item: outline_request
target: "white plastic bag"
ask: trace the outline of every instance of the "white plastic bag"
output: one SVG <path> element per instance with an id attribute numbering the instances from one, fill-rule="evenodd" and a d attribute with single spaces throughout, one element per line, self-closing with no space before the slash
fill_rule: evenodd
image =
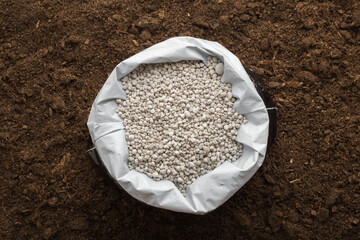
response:
<path id="1" fill-rule="evenodd" d="M 212 211 L 225 202 L 249 180 L 261 165 L 264 159 L 267 147 L 269 120 L 265 104 L 257 92 L 253 84 L 238 58 L 218 43 L 190 37 L 176 37 L 157 44 L 125 60 L 116 66 L 100 91 L 93 103 L 88 121 L 88 126 L 92 140 L 103 164 L 113 179 L 126 191 L 132 196 L 141 201 L 153 206 L 179 212 L 202 214 Z M 155 181 L 144 174 L 128 168 L 128 151 L 125 136 L 125 128 L 122 120 L 115 111 L 117 107 L 115 99 L 119 98 L 126 99 L 126 94 L 122 87 L 121 79 L 141 64 L 172 62 L 184 60 L 202 60 L 205 64 L 209 55 L 218 57 L 224 64 L 225 69 L 221 81 L 232 84 L 232 94 L 236 99 L 233 108 L 248 119 L 248 123 L 240 127 L 236 140 L 244 145 L 243 154 L 235 163 L 227 161 L 209 173 L 200 177 L 186 188 L 186 197 L 184 197 L 172 182 L 168 180 Z"/>

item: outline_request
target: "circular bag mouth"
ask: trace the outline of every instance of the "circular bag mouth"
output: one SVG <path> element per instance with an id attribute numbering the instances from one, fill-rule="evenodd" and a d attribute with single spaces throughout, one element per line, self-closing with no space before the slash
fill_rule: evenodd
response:
<path id="1" fill-rule="evenodd" d="M 178 212 L 198 214 L 204 214 L 217 208 L 227 200 L 249 180 L 263 163 L 268 145 L 269 129 L 269 111 L 276 112 L 266 105 L 256 87 L 246 71 L 237 57 L 218 43 L 190 37 L 175 37 L 154 45 L 131 57 L 118 64 L 108 78 L 93 103 L 88 121 L 88 126 L 92 141 L 97 150 L 89 148 L 89 154 L 94 150 L 99 155 L 93 154 L 96 158 L 98 163 L 102 164 L 113 180 L 130 195 L 149 205 Z M 243 156 L 231 163 L 226 161 L 212 171 L 200 177 L 186 188 L 186 197 L 183 196 L 173 183 L 167 180 L 156 181 L 141 173 L 129 169 L 127 164 L 128 154 L 124 125 L 115 110 L 117 105 L 115 100 L 119 98 L 126 99 L 126 95 L 119 80 L 127 75 L 141 64 L 176 62 L 184 60 L 199 60 L 206 62 L 207 56 L 214 56 L 224 63 L 224 73 L 220 82 L 231 83 L 233 97 L 237 99 L 233 105 L 233 109 L 248 119 L 248 123 L 238 130 L 238 136 L 236 140 L 243 145 Z"/>

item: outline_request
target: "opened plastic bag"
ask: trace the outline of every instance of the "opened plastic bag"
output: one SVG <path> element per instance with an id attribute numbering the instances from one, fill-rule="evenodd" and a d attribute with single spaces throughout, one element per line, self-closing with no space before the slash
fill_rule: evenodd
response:
<path id="1" fill-rule="evenodd" d="M 264 159 L 267 147 L 269 127 L 269 117 L 264 103 L 238 58 L 218 43 L 189 37 L 176 37 L 157 44 L 125 60 L 116 66 L 100 91 L 93 103 L 88 121 L 88 126 L 92 141 L 101 160 L 101 164 L 105 167 L 111 177 L 126 191 L 132 196 L 145 203 L 153 206 L 174 211 L 197 214 L 203 214 L 214 210 L 226 201 L 250 179 L 261 165 Z M 243 154 L 234 162 L 227 161 L 209 173 L 202 176 L 186 188 L 186 197 L 184 197 L 172 182 L 168 180 L 155 181 L 144 174 L 128 168 L 128 152 L 123 121 L 115 111 L 117 107 L 116 98 L 126 99 L 126 94 L 122 87 L 121 79 L 141 64 L 176 62 L 184 60 L 200 60 L 206 63 L 208 56 L 215 56 L 224 63 L 224 73 L 220 82 L 231 83 L 233 96 L 237 99 L 233 105 L 233 109 L 247 118 L 248 123 L 240 126 L 236 140 L 244 145 Z"/>

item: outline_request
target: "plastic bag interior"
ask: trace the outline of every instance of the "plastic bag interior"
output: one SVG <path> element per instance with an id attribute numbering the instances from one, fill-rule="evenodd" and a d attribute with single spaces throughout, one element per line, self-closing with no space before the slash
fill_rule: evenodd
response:
<path id="1" fill-rule="evenodd" d="M 91 138 L 104 165 L 112 178 L 126 191 L 135 198 L 147 204 L 157 207 L 174 211 L 196 214 L 204 214 L 217 208 L 227 200 L 249 180 L 263 163 L 266 152 L 268 138 L 269 120 L 265 104 L 257 92 L 253 84 L 238 58 L 218 43 L 190 37 L 175 37 L 152 46 L 118 64 L 108 78 L 93 103 L 87 124 L 90 132 Z M 117 107 L 116 98 L 126 99 L 126 94 L 122 87 L 121 79 L 141 64 L 176 62 L 183 60 L 200 60 L 206 63 L 208 56 L 214 56 L 220 59 L 224 64 L 224 73 L 220 82 L 232 83 L 232 94 L 236 99 L 232 109 L 247 117 L 248 123 L 239 128 L 236 140 L 244 145 L 243 155 L 234 162 L 227 161 L 212 171 L 202 176 L 186 188 L 186 197 L 184 197 L 172 182 L 168 180 L 155 181 L 144 174 L 128 168 L 128 152 L 123 121 L 115 111 Z"/>

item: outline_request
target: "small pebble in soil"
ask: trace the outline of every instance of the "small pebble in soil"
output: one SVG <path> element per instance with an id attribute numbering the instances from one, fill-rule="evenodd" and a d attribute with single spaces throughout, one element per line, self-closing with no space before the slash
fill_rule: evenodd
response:
<path id="1" fill-rule="evenodd" d="M 319 221 L 323 222 L 327 220 L 329 217 L 329 210 L 325 208 L 320 208 L 318 212 L 318 215 Z"/>

